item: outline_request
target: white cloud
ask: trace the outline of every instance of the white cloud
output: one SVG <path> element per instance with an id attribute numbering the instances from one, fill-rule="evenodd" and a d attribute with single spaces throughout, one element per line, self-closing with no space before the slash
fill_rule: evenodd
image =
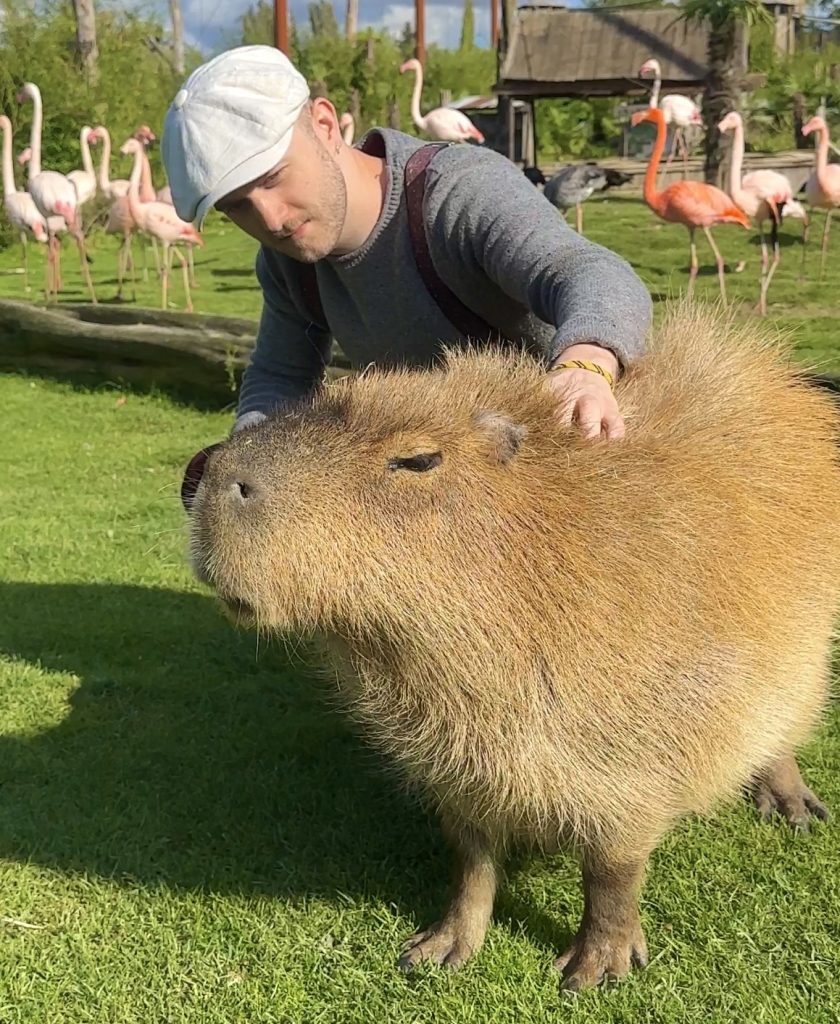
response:
<path id="1" fill-rule="evenodd" d="M 463 15 L 463 5 L 448 3 L 428 3 L 426 7 L 426 42 L 436 44 L 445 48 L 453 48 L 459 45 Z M 381 12 L 377 12 L 374 18 L 360 14 L 360 26 L 365 28 L 369 25 L 383 29 L 396 35 L 400 34 L 406 22 L 413 25 L 415 16 L 415 8 L 413 3 L 389 3 Z M 478 45 L 488 45 L 490 29 L 490 12 L 486 5 L 474 8 L 476 33 L 476 41 Z M 363 11 L 366 6 L 363 1 L 361 5 Z"/>

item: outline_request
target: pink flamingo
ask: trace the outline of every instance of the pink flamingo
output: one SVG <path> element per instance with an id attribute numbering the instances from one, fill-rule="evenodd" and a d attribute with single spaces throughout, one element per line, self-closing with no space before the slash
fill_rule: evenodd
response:
<path id="1" fill-rule="evenodd" d="M 717 129 L 723 133 L 732 131 L 734 135 L 731 156 L 729 193 L 734 201 L 756 224 L 759 231 L 762 255 L 761 286 L 759 304 L 760 314 L 766 314 L 766 298 L 770 283 L 780 260 L 778 233 L 783 214 L 804 217 L 807 226 L 807 216 L 801 205 L 793 200 L 793 192 L 789 180 L 782 174 L 772 170 L 758 170 L 741 177 L 743 158 L 745 147 L 743 121 L 739 112 L 729 112 L 719 124 Z M 764 221 L 771 220 L 771 238 L 774 252 L 772 264 L 768 265 L 768 252 L 764 232 Z"/>
<path id="2" fill-rule="evenodd" d="M 400 73 L 415 71 L 415 80 L 411 103 L 411 114 L 414 124 L 437 140 L 463 142 L 473 139 L 480 143 L 484 142 L 484 136 L 464 114 L 457 110 L 445 107 L 434 108 L 424 117 L 420 110 L 420 102 L 423 80 L 423 69 L 419 60 L 413 58 L 404 62 L 400 67 Z"/>
<path id="3" fill-rule="evenodd" d="M 640 68 L 638 76 L 642 77 L 651 72 L 656 77 L 649 101 L 649 107 L 662 109 L 666 125 L 675 125 L 671 146 L 666 163 L 666 170 L 673 158 L 676 147 L 679 142 L 684 164 L 684 178 L 688 177 L 688 153 L 684 132 L 692 125 L 704 126 L 699 108 L 692 100 L 679 94 L 668 94 L 659 99 L 661 84 L 661 66 L 657 59 L 648 59 Z"/>
<path id="4" fill-rule="evenodd" d="M 134 156 L 134 164 L 131 172 L 128 199 L 131 216 L 139 229 L 159 239 L 163 246 L 164 254 L 162 262 L 162 308 L 167 310 L 167 299 L 169 268 L 169 246 L 181 262 L 187 310 L 192 312 L 192 303 L 190 295 L 187 262 L 176 246 L 179 241 L 203 245 L 203 239 L 192 225 L 180 219 L 173 208 L 159 201 L 144 203 L 139 199 L 139 185 L 143 166 L 144 146 L 138 139 L 130 138 L 121 147 L 121 153 Z"/>
<path id="5" fill-rule="evenodd" d="M 76 240 L 79 251 L 82 274 L 93 303 L 97 302 L 88 266 L 84 235 L 81 224 L 77 193 L 74 185 L 66 176 L 54 171 L 42 171 L 41 166 L 41 137 L 43 116 L 41 94 L 36 84 L 26 82 L 18 95 L 18 102 L 24 102 L 27 98 L 32 101 L 34 110 L 30 141 L 31 155 L 28 165 L 28 183 L 27 188 L 37 207 L 46 220 L 49 237 L 48 259 L 51 266 L 55 268 L 57 237 L 49 219 L 55 216 L 63 217 L 68 229 Z M 57 275 L 52 273 L 57 298 L 58 282 Z"/>
<path id="6" fill-rule="evenodd" d="M 15 182 L 12 155 L 12 127 L 9 118 L 0 114 L 0 127 L 3 133 L 2 176 L 5 212 L 10 222 L 19 232 L 22 248 L 25 284 L 25 291 L 30 291 L 29 280 L 27 234 L 31 233 L 38 242 L 46 242 L 48 238 L 46 222 L 29 194 L 17 190 Z"/>
<path id="7" fill-rule="evenodd" d="M 95 196 L 97 185 L 96 175 L 91 156 L 89 145 L 91 141 L 95 141 L 95 134 L 89 126 L 83 126 L 80 132 L 80 148 L 82 156 L 83 169 L 69 172 L 66 177 L 75 185 L 79 208 Z"/>
<path id="8" fill-rule="evenodd" d="M 656 140 L 644 180 L 644 198 L 647 205 L 661 218 L 667 222 L 682 224 L 688 228 L 690 239 L 690 273 L 688 294 L 691 296 L 698 271 L 698 261 L 694 237 L 696 228 L 702 228 L 715 255 L 722 299 L 726 303 L 723 259 L 711 235 L 710 226 L 720 223 L 735 223 L 749 229 L 749 219 L 722 190 L 708 184 L 687 180 L 672 184 L 661 191 L 656 190 L 657 171 L 666 143 L 666 126 L 663 112 L 656 107 L 633 114 L 631 121 L 632 127 L 646 121 L 656 125 Z"/>
<path id="9" fill-rule="evenodd" d="M 125 197 L 128 192 L 129 183 L 127 179 L 110 179 L 110 168 L 112 145 L 110 134 L 107 128 L 99 124 L 93 131 L 91 141 L 95 144 L 101 140 L 103 145 L 102 154 L 99 167 L 99 187 L 101 191 L 108 199 L 113 201 L 121 197 Z"/>
<path id="10" fill-rule="evenodd" d="M 806 136 L 814 132 L 819 133 L 815 169 L 806 183 L 805 190 L 806 198 L 811 206 L 826 210 L 825 222 L 822 241 L 820 272 L 821 281 L 824 273 L 831 219 L 834 207 L 840 206 L 840 166 L 828 163 L 828 150 L 830 142 L 828 128 L 823 118 L 814 116 L 810 119 L 802 129 L 802 134 Z"/>
<path id="11" fill-rule="evenodd" d="M 339 119 L 339 128 L 342 133 L 342 138 L 344 143 L 349 146 L 353 144 L 355 125 L 353 115 L 348 112 L 344 112 Z"/>
<path id="12" fill-rule="evenodd" d="M 61 269 L 60 265 L 61 245 L 56 245 L 55 252 L 55 265 L 52 269 L 48 260 L 45 267 L 46 274 L 45 297 L 48 301 L 51 294 L 55 293 L 61 289 Z M 63 235 L 67 230 L 67 226 L 63 216 L 50 216 L 45 223 L 45 233 L 43 239 L 36 236 L 38 241 L 48 241 L 50 231 L 56 235 Z M 31 158 L 31 147 L 27 147 L 19 154 L 17 161 L 24 169 Z M 29 200 L 41 220 L 44 220 L 40 213 L 34 205 L 34 201 L 28 193 L 19 193 Z"/>

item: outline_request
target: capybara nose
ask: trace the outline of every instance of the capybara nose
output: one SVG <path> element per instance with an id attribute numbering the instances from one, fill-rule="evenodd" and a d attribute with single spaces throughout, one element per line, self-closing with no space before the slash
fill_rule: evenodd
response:
<path id="1" fill-rule="evenodd" d="M 252 474 L 242 470 L 238 470 L 231 475 L 226 484 L 225 489 L 233 506 L 243 506 L 254 507 L 261 503 L 265 494 L 265 489 Z"/>
<path id="2" fill-rule="evenodd" d="M 220 447 L 220 443 L 216 443 L 201 450 L 190 460 L 185 472 L 181 487 L 181 499 L 186 511 L 190 513 L 194 501 L 195 495 L 204 473 L 208 459 L 213 452 Z"/>

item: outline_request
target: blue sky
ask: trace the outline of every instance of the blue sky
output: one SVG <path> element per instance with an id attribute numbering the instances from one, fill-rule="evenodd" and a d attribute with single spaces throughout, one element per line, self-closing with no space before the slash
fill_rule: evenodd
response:
<path id="1" fill-rule="evenodd" d="M 239 16 L 251 5 L 251 0 L 182 0 L 185 32 L 190 42 L 209 53 L 237 42 L 236 30 Z M 463 6 L 463 0 L 426 0 L 426 40 L 447 47 L 458 46 Z M 405 22 L 414 20 L 414 0 L 359 0 L 359 15 L 360 27 L 373 26 L 399 32 Z M 490 9 L 488 0 L 473 0 L 475 9 L 476 41 L 479 45 L 489 45 Z M 168 24 L 168 0 L 146 0 L 136 5 L 154 10 Z M 289 0 L 291 12 L 297 21 L 306 23 L 307 0 Z M 335 3 L 339 24 L 344 22 L 344 2 Z M 579 6 L 578 0 L 573 0 L 567 6 Z"/>

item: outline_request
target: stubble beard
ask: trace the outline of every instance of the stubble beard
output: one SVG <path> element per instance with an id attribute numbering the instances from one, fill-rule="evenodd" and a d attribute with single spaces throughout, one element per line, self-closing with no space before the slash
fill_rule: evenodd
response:
<path id="1" fill-rule="evenodd" d="M 312 207 L 305 218 L 312 226 L 298 244 L 289 240 L 282 248 L 293 247 L 289 255 L 301 263 L 314 263 L 330 255 L 337 246 L 345 223 L 347 210 L 347 189 L 345 179 L 337 162 L 321 141 L 317 140 L 320 168 L 320 198 L 316 206 Z"/>

